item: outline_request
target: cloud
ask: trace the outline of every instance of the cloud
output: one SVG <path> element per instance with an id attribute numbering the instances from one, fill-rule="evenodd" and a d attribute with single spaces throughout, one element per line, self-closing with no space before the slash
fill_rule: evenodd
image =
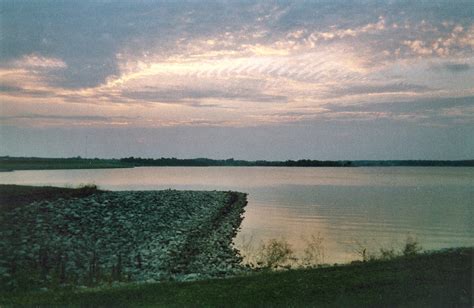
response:
<path id="1" fill-rule="evenodd" d="M 386 94 L 395 93 L 421 93 L 433 90 L 427 86 L 414 84 L 410 84 L 399 82 L 400 83 L 376 84 L 350 85 L 346 87 L 336 87 L 330 90 L 325 96 L 330 98 L 357 95 Z"/>
<path id="2" fill-rule="evenodd" d="M 426 99 L 419 99 L 407 101 L 371 102 L 343 105 L 336 103 L 323 104 L 318 108 L 302 108 L 297 111 L 289 111 L 273 112 L 260 115 L 254 117 L 254 119 L 266 123 L 292 124 L 293 125 L 320 122 L 346 122 L 377 121 L 381 120 L 411 123 L 422 125 L 439 125 L 443 126 L 457 124 L 467 124 L 474 119 L 474 96 L 469 96 L 465 97 L 453 97 Z"/>
<path id="3" fill-rule="evenodd" d="M 443 67 L 449 71 L 456 73 L 460 72 L 464 72 L 470 70 L 471 68 L 471 66 L 469 64 L 465 63 L 446 63 Z"/>
<path id="4" fill-rule="evenodd" d="M 0 116 L 0 120 L 21 119 L 30 119 L 32 120 L 37 119 L 72 120 L 100 121 L 121 120 L 132 120 L 137 119 L 137 117 L 119 116 L 110 117 L 94 115 L 70 115 L 72 116 L 64 115 L 56 115 L 34 114 L 23 114 L 19 115 L 5 116 Z"/>
<path id="5" fill-rule="evenodd" d="M 333 29 L 332 31 L 326 32 L 314 32 L 309 35 L 309 38 L 315 41 L 321 40 L 328 40 L 341 39 L 349 37 L 356 37 L 363 34 L 372 33 L 379 33 L 386 30 L 386 23 L 384 17 L 380 16 L 378 21 L 375 23 L 369 23 L 358 27 L 342 29 L 340 28 Z"/>
<path id="6" fill-rule="evenodd" d="M 7 62 L 0 65 L 0 84 L 1 82 L 0 93 L 7 95 L 27 98 L 42 97 L 50 97 L 55 95 L 55 91 L 51 89 L 50 84 L 54 77 L 57 71 L 62 71 L 68 68 L 66 64 L 62 59 L 51 57 L 47 57 L 36 54 L 30 54 Z"/>
<path id="7" fill-rule="evenodd" d="M 468 81 L 471 76 L 474 60 L 473 58 L 466 58 L 462 60 L 452 61 L 453 60 L 444 61 L 439 61 L 429 64 L 429 70 L 436 72 L 436 74 L 444 74 L 449 73 L 451 79 L 452 78 L 458 75 L 461 77 L 462 76 Z"/>
<path id="8" fill-rule="evenodd" d="M 29 54 L 31 55 L 26 55 L 17 60 L 13 61 L 11 65 L 18 68 L 35 69 L 53 69 L 51 70 L 59 69 L 63 69 L 67 68 L 66 63 L 62 60 L 58 58 L 49 57 L 45 57 L 35 54 Z"/>
<path id="9" fill-rule="evenodd" d="M 18 97 L 23 98 L 47 98 L 56 95 L 55 91 L 36 89 L 27 89 L 12 85 L 5 84 L 0 86 L 0 94 L 4 94 L 10 96 Z"/>
<path id="10" fill-rule="evenodd" d="M 396 112 L 400 113 L 407 112 L 419 112 L 433 110 L 442 110 L 450 108 L 465 108 L 474 107 L 474 96 L 469 96 L 465 97 L 450 97 L 444 98 L 422 99 L 408 101 L 377 103 L 362 103 L 349 105 L 331 104 L 324 105 L 324 107 L 336 112 L 342 111 L 345 112 Z"/>
<path id="11" fill-rule="evenodd" d="M 0 85 L 0 92 L 21 92 L 22 90 L 22 88 L 20 87 L 8 85 Z"/>
<path id="12" fill-rule="evenodd" d="M 237 93 L 230 91 L 210 89 L 204 90 L 186 88 L 182 89 L 157 90 L 153 91 L 136 91 L 124 92 L 123 95 L 129 98 L 151 102 L 170 103 L 189 103 L 193 104 L 192 101 L 203 99 L 218 99 L 242 101 L 281 103 L 287 102 L 287 97 L 276 95 L 266 95 L 262 93 L 255 93 L 254 91 L 247 93 Z M 203 105 L 195 104 L 194 106 L 198 107 L 202 106 L 209 107 L 217 107 L 217 104 Z"/>
<path id="13" fill-rule="evenodd" d="M 420 40 L 415 40 L 411 41 L 407 40 L 402 42 L 404 43 L 403 44 L 407 46 L 415 53 L 419 55 L 432 55 L 434 51 L 432 47 L 431 49 L 431 46 L 426 46 L 428 45 L 424 42 Z"/>
<path id="14" fill-rule="evenodd" d="M 57 126 L 61 127 L 66 126 L 103 126 L 104 124 L 108 126 L 121 126 L 136 122 L 141 119 L 140 117 L 118 116 L 87 115 L 75 115 L 41 114 L 18 114 L 14 115 L 4 115 L 0 116 L 0 124 L 5 125 L 10 125 L 24 127 L 40 127 Z"/>
<path id="15" fill-rule="evenodd" d="M 404 125 L 416 125 L 430 127 L 450 127 L 458 125 L 470 125 L 474 119 L 474 97 L 470 96 L 468 97 L 451 97 L 440 99 L 424 99 L 401 102 L 369 103 L 363 103 L 347 105 L 335 104 L 330 104 L 322 105 L 320 109 L 297 112 L 292 112 L 269 114 L 261 118 L 266 120 L 265 117 L 274 123 L 285 123 L 295 125 L 304 125 L 313 123 L 356 123 L 360 122 L 371 123 L 383 121 L 386 123 L 396 123 Z"/>
<path id="16" fill-rule="evenodd" d="M 469 55 L 474 50 L 474 27 L 471 20 L 471 27 L 466 28 L 461 25 L 456 23 L 443 26 L 439 25 L 429 30 L 423 29 L 424 21 L 421 21 L 421 31 L 417 33 L 419 38 L 402 41 L 402 44 L 408 47 L 415 55 L 422 56 L 447 57 L 447 56 L 454 55 L 458 56 Z"/>
<path id="17" fill-rule="evenodd" d="M 0 39 L 0 100 L 8 103 L 16 114 L 24 114 L 40 107 L 74 116 L 82 116 L 87 108 L 95 108 L 105 125 L 111 114 L 116 115 L 132 112 L 141 119 L 120 119 L 132 125 L 187 125 L 189 119 L 194 119 L 193 125 L 215 123 L 240 126 L 283 122 L 300 121 L 319 117 L 338 118 L 336 110 L 320 110 L 329 103 L 344 106 L 364 101 L 369 103 L 412 100 L 439 96 L 472 95 L 472 58 L 474 31 L 471 16 L 458 4 L 403 3 L 395 1 L 378 5 L 360 5 L 358 1 L 312 2 L 210 2 L 205 5 L 193 2 L 108 3 L 57 3 L 45 1 L 37 4 L 32 10 L 20 10 L 17 6 L 6 4 L 1 16 L 6 28 Z M 341 119 L 362 118 L 360 111 L 339 110 Z M 378 110 L 378 116 L 395 116 Z M 375 116 L 367 110 L 367 118 Z M 439 65 L 436 74 L 431 70 Z"/>

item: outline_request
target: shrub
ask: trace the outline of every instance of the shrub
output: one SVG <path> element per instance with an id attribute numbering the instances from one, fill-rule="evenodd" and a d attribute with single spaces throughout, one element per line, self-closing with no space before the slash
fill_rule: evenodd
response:
<path id="1" fill-rule="evenodd" d="M 364 262 L 375 259 L 374 258 L 374 254 L 368 252 L 367 246 L 368 246 L 366 242 L 361 242 L 357 240 L 354 240 L 354 243 L 351 245 L 352 247 L 353 252 L 359 256 L 362 260 L 362 262 Z"/>
<path id="2" fill-rule="evenodd" d="M 384 260 L 390 260 L 395 258 L 399 255 L 398 254 L 394 249 L 395 248 L 380 248 L 380 254 L 379 259 Z"/>
<path id="3" fill-rule="evenodd" d="M 303 253 L 304 255 L 302 260 L 304 266 L 312 266 L 320 264 L 324 262 L 324 251 L 325 249 L 323 243 L 324 239 L 319 233 L 316 235 L 311 235 L 309 240 L 305 240 L 307 244 L 306 248 L 305 248 Z"/>
<path id="4" fill-rule="evenodd" d="M 99 189 L 97 185 L 95 184 L 87 183 L 89 184 L 82 184 L 78 185 L 77 189 L 84 191 L 97 191 Z"/>
<path id="5" fill-rule="evenodd" d="M 402 254 L 405 256 L 412 256 L 418 254 L 422 249 L 422 248 L 417 239 L 411 236 L 407 236 L 404 248 L 403 247 Z"/>
<path id="6" fill-rule="evenodd" d="M 279 240 L 275 239 L 270 239 L 267 244 L 262 244 L 261 249 L 260 247 L 259 262 L 256 264 L 260 264 L 264 267 L 270 269 L 284 266 L 287 262 L 291 260 L 293 256 L 293 250 L 290 245 L 287 241 L 283 239 Z"/>

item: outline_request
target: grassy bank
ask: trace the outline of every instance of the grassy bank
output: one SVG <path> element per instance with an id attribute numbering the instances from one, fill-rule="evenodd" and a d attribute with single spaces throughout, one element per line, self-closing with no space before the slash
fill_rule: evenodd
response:
<path id="1" fill-rule="evenodd" d="M 60 290 L 41 292 L 1 294 L 0 304 L 42 304 L 46 305 L 57 304 L 81 305 L 128 306 L 350 306 L 357 306 L 468 307 L 472 307 L 472 266 L 473 248 L 464 248 L 419 255 L 409 258 L 401 258 L 389 261 L 377 261 L 360 264 L 316 269 L 293 270 L 282 272 L 259 273 L 241 277 L 181 283 L 160 283 L 82 290 Z"/>

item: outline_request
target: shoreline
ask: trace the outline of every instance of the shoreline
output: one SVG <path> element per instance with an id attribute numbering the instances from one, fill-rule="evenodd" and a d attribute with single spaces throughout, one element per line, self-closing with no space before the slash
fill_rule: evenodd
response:
<path id="1" fill-rule="evenodd" d="M 8 288 L 30 287 L 38 288 L 56 285 L 98 285 L 115 281 L 131 282 L 136 281 L 177 281 L 230 276 L 245 270 L 241 264 L 241 258 L 232 246 L 232 242 L 242 221 L 246 198 L 246 194 L 235 192 L 162 190 L 158 191 L 97 191 L 87 195 L 35 200 L 17 207 L 7 206 L 2 210 L 1 246 L 3 263 L 1 270 L 5 274 L 1 283 Z M 22 281 L 24 274 L 31 277 L 26 281 Z"/>
<path id="2" fill-rule="evenodd" d="M 399 258 L 388 261 L 377 261 L 339 266 L 271 272 L 261 272 L 224 279 L 214 279 L 186 282 L 173 282 L 112 285 L 95 288 L 63 288 L 52 290 L 17 292 L 0 292 L 0 305 L 24 305 L 96 306 L 197 307 L 258 307 L 265 306 L 288 307 L 388 307 L 472 307 L 472 260 L 474 248 L 466 248 L 448 249 L 429 253 L 425 253 L 408 258 Z"/>
<path id="3" fill-rule="evenodd" d="M 106 169 L 123 168 L 146 167 L 299 167 L 309 167 L 313 168 L 330 167 L 340 168 L 369 167 L 474 167 L 474 160 L 470 159 L 458 160 L 315 160 L 305 159 L 280 161 L 219 159 L 197 158 L 189 159 L 167 158 L 151 159 L 153 158 L 133 158 L 135 157 L 116 159 L 82 158 L 78 157 L 72 158 L 50 158 L 28 157 L 14 157 L 4 156 L 0 158 L 0 172 L 5 172 L 19 170 L 63 170 L 86 169 Z"/>
<path id="4" fill-rule="evenodd" d="M 70 188 L 0 185 L 1 201 L 1 240 L 5 239 L 5 231 L 11 230 L 12 246 L 16 251 L 14 260 L 18 262 L 29 253 L 28 249 L 37 245 L 35 241 L 50 233 L 43 231 L 47 228 L 67 237 L 48 237 L 50 252 L 46 255 L 37 249 L 33 260 L 41 260 L 49 271 L 43 271 L 30 262 L 25 272 L 17 271 L 13 280 L 0 262 L 0 305 L 11 305 L 172 306 L 239 306 L 285 305 L 298 306 L 404 306 L 430 306 L 437 305 L 470 307 L 472 303 L 471 279 L 473 248 L 444 249 L 388 260 L 376 260 L 324 267 L 314 267 L 275 271 L 243 269 L 238 254 L 231 244 L 241 223 L 247 197 L 244 193 L 207 191 L 202 192 L 169 190 L 159 191 L 102 191 L 94 187 Z M 99 235 L 83 245 L 83 251 L 67 253 L 67 247 L 77 247 L 73 232 L 78 228 L 83 228 L 79 232 Z M 138 228 L 136 235 L 124 240 L 119 236 L 114 236 L 112 230 L 103 231 L 113 226 L 117 227 L 118 235 L 126 235 Z M 159 208 L 165 217 L 156 221 L 146 221 Z M 83 211 L 94 212 L 101 219 L 95 220 L 87 214 L 84 222 L 78 214 Z M 29 220 L 9 220 L 11 210 L 21 217 L 34 218 Z M 47 216 L 66 218 L 67 224 L 57 224 L 58 219 L 46 221 Z M 118 224 L 106 223 L 91 231 L 89 227 L 116 219 Z M 74 268 L 74 259 L 85 263 L 85 268 Z M 135 253 L 128 259 L 124 251 L 140 252 L 140 259 Z M 0 247 L 0 260 L 10 251 Z M 152 202 L 161 206 L 149 208 L 141 205 Z M 48 265 L 46 260 L 58 259 L 58 263 Z M 126 279 L 127 274 L 131 274 L 137 279 Z M 79 270 L 75 277 L 76 281 L 72 280 L 75 270 Z M 150 232 L 145 238 L 141 237 L 146 231 Z M 47 282 L 39 280 L 43 274 Z M 81 281 L 81 271 L 86 274 Z"/>

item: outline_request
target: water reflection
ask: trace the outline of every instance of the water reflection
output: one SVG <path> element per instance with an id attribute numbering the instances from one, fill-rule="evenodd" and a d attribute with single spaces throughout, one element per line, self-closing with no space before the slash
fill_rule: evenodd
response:
<path id="1" fill-rule="evenodd" d="M 35 185 L 74 186 L 83 183 L 94 183 L 105 189 L 120 190 L 143 190 L 173 188 L 178 189 L 221 190 L 237 190 L 249 193 L 249 201 L 241 231 L 236 239 L 237 246 L 242 245 L 245 239 L 252 238 L 256 245 L 270 238 L 285 238 L 300 253 L 307 243 L 303 240 L 313 234 L 319 234 L 324 238 L 325 262 L 345 262 L 355 258 L 354 246 L 361 243 L 372 249 L 401 245 L 408 234 L 416 236 L 426 250 L 455 246 L 469 246 L 474 244 L 474 216 L 472 204 L 474 199 L 474 168 L 278 168 L 249 168 L 227 167 L 204 168 L 194 167 L 167 167 L 157 168 L 34 171 L 23 171 L 0 173 L 0 182 Z"/>

